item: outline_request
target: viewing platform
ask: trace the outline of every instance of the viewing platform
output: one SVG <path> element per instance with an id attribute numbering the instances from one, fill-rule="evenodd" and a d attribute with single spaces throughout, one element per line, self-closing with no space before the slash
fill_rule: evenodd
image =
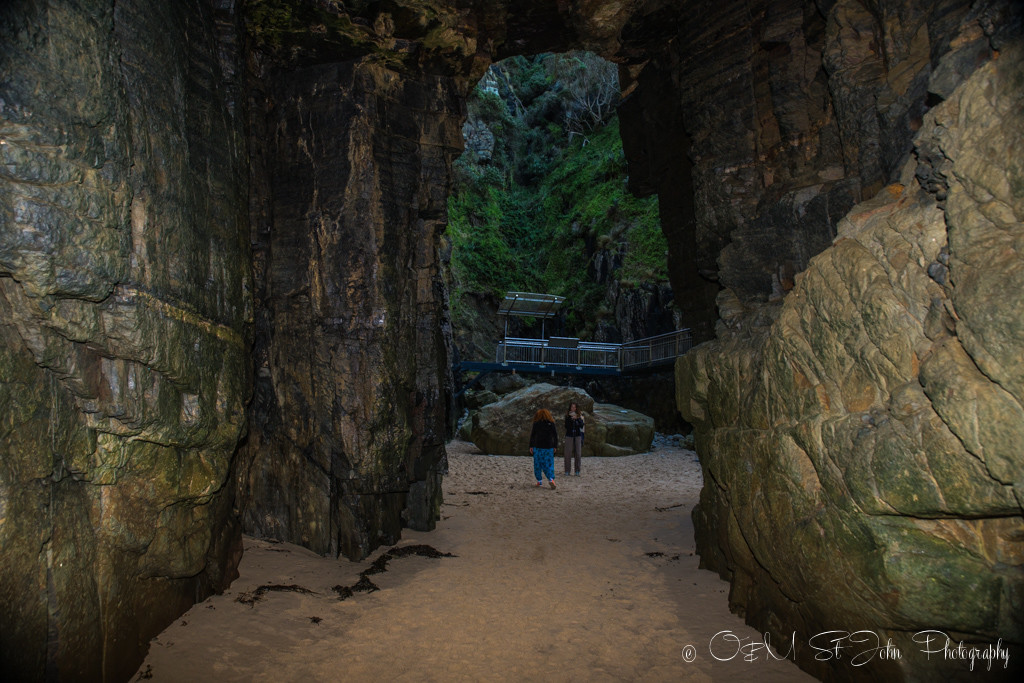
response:
<path id="1" fill-rule="evenodd" d="M 586 375 L 623 375 L 655 370 L 671 364 L 692 347 L 692 335 L 688 328 L 621 344 L 588 342 L 573 337 L 529 338 L 506 337 L 498 342 L 494 359 L 486 362 L 463 361 L 457 369 L 464 372 L 478 371 L 484 375 L 494 371 Z M 539 318 L 543 321 L 554 316 L 564 299 L 553 295 L 516 292 L 509 292 L 499 310 L 499 314 Z"/>

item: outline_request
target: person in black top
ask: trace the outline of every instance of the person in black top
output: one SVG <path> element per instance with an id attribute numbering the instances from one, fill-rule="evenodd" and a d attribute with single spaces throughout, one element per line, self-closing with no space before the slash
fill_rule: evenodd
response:
<path id="1" fill-rule="evenodd" d="M 554 475 L 553 456 L 558 440 L 554 419 L 548 410 L 543 408 L 536 411 L 533 421 L 529 444 L 530 452 L 533 456 L 534 470 L 536 481 L 536 486 L 542 486 L 542 475 L 546 475 L 549 480 L 549 484 L 552 489 L 556 488 Z"/>
<path id="2" fill-rule="evenodd" d="M 571 465 L 575 460 L 575 475 L 580 477 L 582 448 L 584 429 L 584 421 L 582 413 L 579 409 L 577 403 L 573 402 L 569 405 L 565 419 L 564 467 L 566 476 L 570 476 L 572 469 Z"/>

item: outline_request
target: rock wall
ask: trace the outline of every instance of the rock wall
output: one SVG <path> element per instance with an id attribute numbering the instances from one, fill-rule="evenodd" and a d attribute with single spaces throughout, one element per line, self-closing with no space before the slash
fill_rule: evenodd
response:
<path id="1" fill-rule="evenodd" d="M 981 24 L 998 21 L 1000 3 L 841 0 L 836 2 L 746 0 L 710 6 L 697 2 L 666 6 L 657 16 L 661 28 L 646 26 L 646 32 L 675 30 L 637 74 L 635 67 L 621 71 L 628 97 L 620 110 L 624 144 L 630 163 L 630 188 L 639 193 L 658 192 L 663 228 L 670 244 L 669 266 L 673 289 L 684 319 L 701 341 L 714 337 L 715 297 L 723 286 L 745 301 L 777 300 L 793 287 L 793 277 L 835 238 L 837 222 L 857 202 L 871 197 L 890 181 L 911 153 L 911 139 L 925 110 L 988 54 Z M 934 73 L 940 55 L 957 54 Z"/>
<path id="2" fill-rule="evenodd" d="M 361 558 L 378 545 L 397 541 L 402 525 L 432 529 L 440 504 L 439 474 L 451 412 L 451 341 L 439 238 L 445 226 L 450 163 L 462 149 L 463 97 L 493 60 L 516 54 L 590 46 L 612 55 L 623 48 L 618 38 L 636 7 L 617 2 L 586 2 L 575 8 L 547 0 L 513 3 L 410 2 L 399 5 L 308 6 L 294 13 L 280 0 L 253 0 L 247 6 L 249 29 L 260 52 L 252 67 L 252 238 L 256 278 L 256 380 L 250 432 L 239 459 L 238 494 L 246 531 L 298 542 L 319 552 Z"/>
<path id="3" fill-rule="evenodd" d="M 239 492 L 245 527 L 251 533 L 290 540 L 320 552 L 361 558 L 379 545 L 397 542 L 402 524 L 422 530 L 432 529 L 440 506 L 440 470 L 451 389 L 446 291 L 441 275 L 440 235 L 444 228 L 450 163 L 460 149 L 464 104 L 452 78 L 399 73 L 362 58 L 338 64 L 308 66 L 270 76 L 272 86 L 254 127 L 266 129 L 266 181 L 254 186 L 267 188 L 266 203 L 255 202 L 253 224 L 258 263 L 257 294 L 260 308 L 256 346 L 257 376 L 251 435 L 240 459 Z"/>
<path id="4" fill-rule="evenodd" d="M 743 242 L 722 254 L 723 281 L 736 286 L 721 293 L 718 338 L 688 354 L 677 364 L 677 400 L 682 414 L 693 423 L 706 484 L 694 516 L 701 562 L 731 580 L 730 606 L 782 642 L 795 630 L 799 643 L 827 629 L 870 629 L 901 649 L 901 660 L 874 659 L 858 669 L 843 661 L 814 659 L 809 647 L 797 651 L 803 667 L 826 679 L 932 680 L 965 674 L 968 665 L 923 655 L 914 634 L 926 629 L 940 629 L 958 639 L 1012 647 L 1010 667 L 994 674 L 1011 676 L 1024 654 L 1024 518 L 1024 455 L 1020 454 L 1024 407 L 1024 318 L 1016 294 L 1024 284 L 1024 192 L 1020 148 L 1024 133 L 1024 69 L 1019 20 L 1007 2 L 973 7 L 966 13 L 952 3 L 937 6 L 927 20 L 910 8 L 874 7 L 870 19 L 853 3 L 839 2 L 831 8 L 824 47 L 847 172 L 854 170 L 865 200 L 835 224 L 836 238 L 800 272 L 779 305 L 759 305 L 737 264 Z M 879 108 L 873 115 L 852 112 L 861 87 Z M 866 186 L 896 180 L 872 195 Z M 909 55 L 880 65 L 882 55 Z M 928 110 L 917 120 L 922 95 Z"/>
<path id="5" fill-rule="evenodd" d="M 205 3 L 97 2 L 35 2 L 16 0 L 0 7 L 0 435 L 0 679 L 21 681 L 127 679 L 140 661 L 150 638 L 192 603 L 231 581 L 239 554 L 239 530 L 228 480 L 231 457 L 245 426 L 245 407 L 251 388 L 248 354 L 252 307 L 247 232 L 244 132 L 230 75 L 238 66 L 230 48 L 236 28 L 230 13 L 216 12 Z"/>

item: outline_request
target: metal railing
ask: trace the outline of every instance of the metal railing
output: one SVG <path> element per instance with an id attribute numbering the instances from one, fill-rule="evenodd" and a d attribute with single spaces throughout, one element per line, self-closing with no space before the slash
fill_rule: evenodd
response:
<path id="1" fill-rule="evenodd" d="M 620 345 L 585 342 L 579 342 L 573 346 L 556 346 L 549 344 L 548 340 L 512 338 L 507 338 L 497 344 L 496 363 L 519 363 L 545 366 L 550 365 L 560 366 L 613 368 L 618 367 L 618 353 Z"/>
<path id="2" fill-rule="evenodd" d="M 621 346 L 620 369 L 624 370 L 651 366 L 671 362 L 688 351 L 692 346 L 692 336 L 689 329 L 682 329 L 677 331 L 626 343 Z"/>
<path id="3" fill-rule="evenodd" d="M 691 330 L 683 329 L 674 332 L 621 344 L 586 342 L 573 339 L 557 339 L 557 344 L 544 339 L 507 338 L 498 342 L 495 361 L 502 364 L 529 364 L 543 367 L 547 366 L 628 370 L 669 363 L 692 347 Z"/>

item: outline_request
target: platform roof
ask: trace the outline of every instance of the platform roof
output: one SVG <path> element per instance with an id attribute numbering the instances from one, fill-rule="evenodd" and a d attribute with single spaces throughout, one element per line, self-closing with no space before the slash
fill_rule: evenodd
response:
<path id="1" fill-rule="evenodd" d="M 548 318 L 555 316 L 566 297 L 548 294 L 521 292 L 508 292 L 498 310 L 499 315 L 514 315 L 527 317 Z"/>

